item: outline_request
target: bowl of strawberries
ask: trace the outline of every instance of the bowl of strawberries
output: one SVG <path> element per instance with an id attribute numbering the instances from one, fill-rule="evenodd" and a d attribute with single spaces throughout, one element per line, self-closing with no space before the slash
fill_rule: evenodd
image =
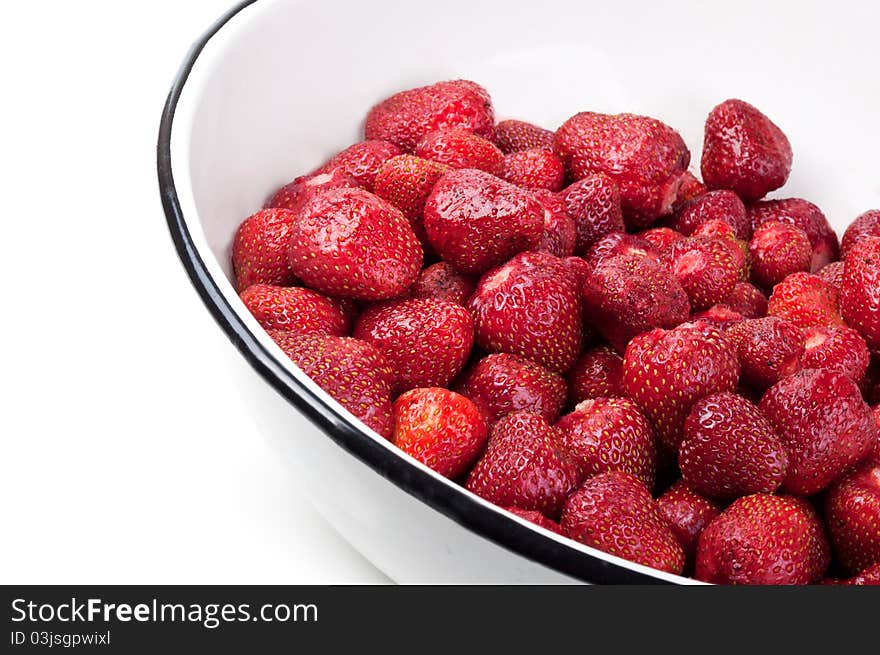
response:
<path id="1" fill-rule="evenodd" d="M 880 577 L 880 214 L 874 162 L 880 136 L 864 132 L 879 96 L 859 76 L 869 74 L 854 36 L 828 62 L 802 40 L 758 39 L 778 18 L 765 6 L 758 24 L 744 11 L 719 23 L 692 2 L 630 4 L 600 12 L 570 1 L 524 20 L 511 4 L 447 2 L 441 7 L 345 6 L 342 24 L 333 6 L 263 0 L 236 6 L 202 37 L 187 56 L 165 106 L 158 144 L 160 190 L 171 234 L 191 282 L 237 350 L 232 364 L 257 421 L 309 498 L 339 532 L 393 579 L 402 582 L 527 582 L 781 584 L 878 584 Z M 808 6 L 797 19 L 803 29 L 844 30 L 836 19 Z M 754 45 L 733 53 L 717 45 L 747 32 Z M 766 75 L 794 58 L 784 88 Z M 686 62 L 687 74 L 663 75 L 670 61 Z M 713 56 L 688 57 L 694 46 Z"/>

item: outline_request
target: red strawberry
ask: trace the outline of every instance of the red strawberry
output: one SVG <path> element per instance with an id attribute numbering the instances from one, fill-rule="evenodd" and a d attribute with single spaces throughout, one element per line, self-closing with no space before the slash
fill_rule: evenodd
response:
<path id="1" fill-rule="evenodd" d="M 629 255 L 612 257 L 604 260 L 596 267 L 583 285 L 583 300 L 586 314 L 592 323 L 619 352 L 623 352 L 628 342 L 636 335 L 656 327 L 671 328 L 685 321 L 690 313 L 687 295 L 681 285 L 664 266 L 644 257 Z"/>
<path id="2" fill-rule="evenodd" d="M 843 275 L 845 264 L 842 260 L 835 262 L 831 262 L 820 269 L 816 274 L 819 278 L 831 285 L 839 290 L 842 284 Z"/>
<path id="3" fill-rule="evenodd" d="M 297 287 L 279 287 L 270 285 L 254 284 L 239 295 L 245 306 L 263 328 L 267 330 L 279 330 L 300 334 L 307 334 L 311 333 L 344 336 L 350 332 L 351 317 L 339 301 L 327 297 L 308 289 Z"/>
<path id="4" fill-rule="evenodd" d="M 856 574 L 872 566 L 880 565 L 880 463 L 863 465 L 839 481 L 829 491 L 825 500 L 825 514 L 832 544 L 837 558 L 850 574 Z"/>
<path id="5" fill-rule="evenodd" d="M 654 487 L 656 456 L 655 439 L 652 428 L 637 406 L 627 398 L 599 398 L 586 400 L 576 406 L 574 412 L 562 417 L 556 425 L 563 433 L 563 444 L 567 451 L 578 463 L 584 478 L 610 470 L 625 471 L 635 476 L 650 489 Z"/>
<path id="6" fill-rule="evenodd" d="M 558 523 L 548 518 L 539 512 L 535 511 L 525 510 L 512 506 L 503 508 L 507 511 L 538 526 L 555 533 L 562 535 L 562 530 Z"/>
<path id="7" fill-rule="evenodd" d="M 731 326 L 744 320 L 743 316 L 726 305 L 720 304 L 713 306 L 706 310 L 692 314 L 691 318 L 691 322 L 701 321 L 709 324 L 723 332 Z"/>
<path id="8" fill-rule="evenodd" d="M 462 128 L 447 128 L 428 133 L 415 149 L 414 154 L 419 157 L 440 163 L 455 169 L 478 169 L 500 177 L 504 172 L 504 155 L 493 143 Z"/>
<path id="9" fill-rule="evenodd" d="M 559 416 L 566 401 L 566 384 L 561 376 L 525 358 L 505 353 L 488 355 L 475 364 L 464 376 L 457 390 L 470 399 L 482 410 L 491 424 L 511 412 L 524 411 L 542 415 L 548 423 L 554 423 Z"/>
<path id="10" fill-rule="evenodd" d="M 567 257 L 573 254 L 575 249 L 577 234 L 576 222 L 566 213 L 564 201 L 559 195 L 543 189 L 539 189 L 532 192 L 534 196 L 542 205 L 544 209 L 544 227 L 542 239 L 536 250 L 554 255 L 558 257 Z"/>
<path id="11" fill-rule="evenodd" d="M 713 108 L 706 121 L 701 169 L 704 182 L 710 189 L 730 189 L 747 202 L 758 200 L 769 192 L 782 186 L 790 174 L 792 159 L 791 147 L 784 133 L 768 118 L 752 105 L 738 99 L 730 99 Z"/>
<path id="12" fill-rule="evenodd" d="M 740 281 L 748 281 L 750 274 L 750 257 L 747 243 L 737 238 L 733 229 L 728 223 L 718 220 L 711 220 L 701 225 L 694 230 L 692 237 L 708 237 L 720 239 L 726 246 L 733 260 Z"/>
<path id="13" fill-rule="evenodd" d="M 361 314 L 355 325 L 353 335 L 376 346 L 384 355 L 395 376 L 391 391 L 395 394 L 418 387 L 447 386 L 462 369 L 468 358 L 473 344 L 473 322 L 467 310 L 460 305 L 437 299 L 403 299 L 372 305 Z"/>
<path id="14" fill-rule="evenodd" d="M 351 178 L 360 186 L 369 191 L 373 191 L 374 181 L 378 170 L 385 161 L 397 155 L 402 154 L 402 150 L 392 142 L 381 140 L 367 140 L 352 145 L 339 153 L 313 172 L 313 176 L 340 170 Z"/>
<path id="15" fill-rule="evenodd" d="M 565 179 L 565 171 L 561 160 L 549 150 L 536 149 L 519 151 L 505 155 L 503 161 L 503 172 L 502 177 L 509 182 L 523 188 L 530 189 L 546 189 L 550 191 L 559 191 L 563 187 Z"/>
<path id="16" fill-rule="evenodd" d="M 244 220 L 237 230 L 232 247 L 232 260 L 236 281 L 236 288 L 240 292 L 257 283 L 281 286 L 290 286 L 296 283 L 296 276 L 291 267 L 288 258 L 288 248 L 293 224 L 297 215 L 293 212 L 283 209 L 264 209 Z"/>
<path id="17" fill-rule="evenodd" d="M 663 259 L 659 251 L 649 242 L 637 235 L 633 235 L 622 232 L 612 232 L 595 241 L 583 257 L 594 267 L 598 265 L 604 260 L 614 256 L 623 255 L 629 255 L 649 258 L 658 264 L 662 263 Z"/>
<path id="18" fill-rule="evenodd" d="M 800 198 L 791 198 L 758 202 L 746 208 L 753 230 L 763 223 L 772 220 L 789 223 L 803 230 L 809 239 L 813 249 L 810 271 L 814 273 L 830 262 L 838 259 L 838 238 L 823 212 L 814 204 Z"/>
<path id="19" fill-rule="evenodd" d="M 569 404 L 575 405 L 592 398 L 607 398 L 623 396 L 622 383 L 622 376 L 623 358 L 608 346 L 599 346 L 583 353 L 568 374 Z"/>
<path id="20" fill-rule="evenodd" d="M 822 368 L 830 370 L 836 370 L 845 374 L 858 384 L 865 378 L 870 361 L 870 353 L 864 340 L 857 331 L 844 327 L 820 328 L 809 328 L 804 331 L 805 341 L 805 352 L 803 358 L 803 368 Z"/>
<path id="21" fill-rule="evenodd" d="M 685 563 L 684 552 L 659 510 L 657 504 L 644 484 L 635 477 L 622 471 L 610 471 L 592 477 L 566 501 L 560 525 L 566 535 L 586 545 L 634 562 L 675 574 L 681 574 Z"/>
<path id="22" fill-rule="evenodd" d="M 412 289 L 412 298 L 434 298 L 461 305 L 465 304 L 475 288 L 475 283 L 472 278 L 459 273 L 446 262 L 438 262 L 422 270 Z"/>
<path id="23" fill-rule="evenodd" d="M 524 510 L 538 511 L 550 518 L 558 517 L 567 497 L 579 484 L 578 467 L 562 449 L 560 432 L 549 424 L 539 415 L 526 412 L 515 412 L 504 417 L 494 424 L 486 450 L 469 474 L 466 484 L 468 490 L 501 507 L 514 506 Z"/>
<path id="24" fill-rule="evenodd" d="M 509 119 L 499 122 L 495 127 L 495 141 L 500 150 L 506 154 L 531 149 L 552 149 L 554 132 L 524 121 Z"/>
<path id="25" fill-rule="evenodd" d="M 297 212 L 313 197 L 329 189 L 342 188 L 359 188 L 358 183 L 340 168 L 336 168 L 327 172 L 298 177 L 288 184 L 280 188 L 269 201 L 266 205 L 267 208 L 281 208 Z"/>
<path id="26" fill-rule="evenodd" d="M 682 177 L 682 181 L 678 191 L 675 206 L 677 208 L 694 199 L 703 194 L 708 192 L 708 188 L 694 175 L 689 171 L 685 171 Z"/>
<path id="27" fill-rule="evenodd" d="M 333 189 L 311 199 L 297 215 L 290 231 L 289 259 L 294 273 L 312 288 L 328 295 L 361 300 L 374 300 L 401 296 L 417 278 L 422 262 L 422 252 L 417 239 L 407 220 L 399 210 L 380 198 L 363 189 Z"/>
<path id="28" fill-rule="evenodd" d="M 713 499 L 728 500 L 755 493 L 771 493 L 778 489 L 786 475 L 788 464 L 788 454 L 768 421 L 752 403 L 740 396 L 726 392 L 704 397 L 694 404 L 684 426 L 684 437 L 679 452 L 679 463 L 684 481 L 696 492 Z"/>
<path id="29" fill-rule="evenodd" d="M 430 243 L 442 257 L 459 271 L 466 274 L 480 274 L 502 263 L 517 253 L 537 247 L 541 242 L 544 226 L 544 208 L 531 194 L 485 172 L 467 169 L 449 172 L 436 183 L 426 203 L 424 214 L 424 223 Z"/>
<path id="30" fill-rule="evenodd" d="M 777 221 L 768 221 L 757 227 L 749 244 L 749 249 L 752 265 L 752 277 L 756 284 L 765 288 L 771 288 L 793 273 L 810 270 L 812 249 L 806 234 L 800 229 L 790 224 Z"/>
<path id="31" fill-rule="evenodd" d="M 805 369 L 781 381 L 768 390 L 760 404 L 760 408 L 773 426 L 789 454 L 789 469 L 782 489 L 796 495 L 811 495 L 821 491 L 848 469 L 869 455 L 876 442 L 877 428 L 871 410 L 862 398 L 859 388 L 850 378 L 839 372 L 817 369 Z"/>
<path id="32" fill-rule="evenodd" d="M 692 235 L 696 229 L 707 222 L 719 220 L 731 227 L 737 239 L 748 240 L 751 235 L 751 226 L 746 214 L 746 208 L 740 199 L 734 192 L 726 190 L 717 190 L 702 194 L 687 202 L 676 210 L 672 223 L 672 227 L 686 236 Z"/>
<path id="33" fill-rule="evenodd" d="M 588 176 L 570 185 L 559 193 L 565 204 L 565 210 L 574 220 L 577 228 L 576 253 L 583 254 L 598 239 L 612 232 L 625 232 L 623 220 L 620 196 L 617 185 L 608 177 L 602 174 Z"/>
<path id="34" fill-rule="evenodd" d="M 426 200 L 435 184 L 450 168 L 443 164 L 411 155 L 405 154 L 390 158 L 384 162 L 377 172 L 374 184 L 374 193 L 401 210 L 414 226 L 418 236 L 425 236 L 421 220 Z"/>
<path id="35" fill-rule="evenodd" d="M 760 318 L 765 316 L 767 312 L 767 299 L 761 291 L 747 282 L 739 282 L 734 288 L 734 290 L 724 303 L 732 309 L 747 318 Z"/>
<path id="36" fill-rule="evenodd" d="M 698 541 L 696 560 L 696 576 L 699 580 L 720 584 L 775 585 L 809 584 L 820 580 L 830 561 L 829 547 L 820 521 L 812 507 L 804 500 L 792 497 L 756 494 L 736 500 L 704 529 Z"/>
<path id="37" fill-rule="evenodd" d="M 682 479 L 674 484 L 663 494 L 656 501 L 660 512 L 681 545 L 687 558 L 691 559 L 695 554 L 698 538 L 707 525 L 719 515 L 721 510 L 716 504 L 700 495 L 688 487 Z"/>
<path id="38" fill-rule="evenodd" d="M 880 562 L 866 569 L 860 573 L 858 575 L 838 583 L 849 586 L 875 586 L 880 585 Z"/>
<path id="39" fill-rule="evenodd" d="M 467 305 L 474 318 L 476 341 L 483 349 L 492 352 L 504 352 L 524 356 L 556 372 L 566 372 L 574 363 L 580 350 L 582 341 L 581 308 L 576 282 L 560 259 L 544 253 L 531 252 L 518 254 L 502 266 L 485 273 Z"/>
<path id="40" fill-rule="evenodd" d="M 488 439 L 488 427 L 482 414 L 467 398 L 446 389 L 438 388 L 421 388 L 408 391 L 399 397 L 393 404 L 394 426 L 392 440 L 397 447 L 447 478 L 456 478 L 466 471 L 482 452 Z"/>
<path id="41" fill-rule="evenodd" d="M 726 330 L 726 336 L 735 349 L 740 363 L 743 380 L 759 390 L 763 390 L 801 369 L 804 350 L 804 335 L 801 329 L 785 320 L 777 317 L 766 317 L 746 320 L 732 326 Z"/>
<path id="42" fill-rule="evenodd" d="M 876 464 L 880 465 L 880 404 L 877 404 L 872 411 L 878 431 L 877 441 L 872 455 L 869 456 L 869 460 Z"/>
<path id="43" fill-rule="evenodd" d="M 851 249 L 857 242 L 874 237 L 880 237 L 880 210 L 870 210 L 857 217 L 849 226 L 844 233 L 840 246 L 841 259 L 846 259 Z"/>
<path id="44" fill-rule="evenodd" d="M 383 437 L 390 438 L 392 433 L 392 405 L 390 397 L 392 374 L 382 353 L 372 345 L 354 338 L 312 334 L 302 335 L 280 331 L 270 331 L 269 335 L 292 361 L 320 387 L 356 417 Z"/>
<path id="45" fill-rule="evenodd" d="M 685 238 L 682 234 L 670 228 L 664 227 L 659 227 L 646 230 L 637 235 L 650 243 L 660 252 L 662 256 L 667 256 L 673 244 L 678 241 Z"/>
<path id="46" fill-rule="evenodd" d="M 428 132 L 444 128 L 461 127 L 489 140 L 494 137 L 494 114 L 490 97 L 484 88 L 473 82 L 464 80 L 438 82 L 432 85 L 406 90 L 393 95 L 373 107 L 367 115 L 365 126 L 366 139 L 382 139 L 390 141 L 406 151 L 412 151 Z"/>
<path id="47" fill-rule="evenodd" d="M 839 298 L 841 314 L 849 326 L 859 331 L 871 349 L 880 349 L 880 237 L 872 237 L 857 242 L 851 249 L 846 260 Z"/>
<path id="48" fill-rule="evenodd" d="M 674 130 L 656 119 L 630 114 L 607 115 L 590 112 L 582 112 L 570 118 L 557 130 L 554 140 L 554 148 L 562 159 L 571 178 L 576 181 L 593 174 L 602 173 L 610 177 L 619 188 L 623 211 L 628 227 L 638 230 L 647 227 L 658 217 L 670 213 L 690 160 L 690 154 L 680 135 Z"/>
<path id="49" fill-rule="evenodd" d="M 670 270 L 688 295 L 692 309 L 700 310 L 725 301 L 733 291 L 740 277 L 739 268 L 731 253 L 730 246 L 723 240 L 716 237 L 688 237 L 673 244 L 669 253 Z"/>
<path id="50" fill-rule="evenodd" d="M 627 396 L 636 402 L 652 423 L 662 443 L 675 452 L 683 437 L 684 422 L 694 403 L 706 395 L 735 389 L 740 374 L 739 365 L 733 347 L 717 329 L 702 323 L 687 323 L 670 330 L 656 329 L 635 337 L 626 348 L 623 371 L 623 387 Z"/>
<path id="51" fill-rule="evenodd" d="M 836 288 L 815 275 L 803 272 L 792 274 L 775 286 L 768 302 L 767 315 L 779 316 L 802 328 L 815 327 L 830 327 L 843 326 L 844 322 L 839 309 L 839 293 Z"/>

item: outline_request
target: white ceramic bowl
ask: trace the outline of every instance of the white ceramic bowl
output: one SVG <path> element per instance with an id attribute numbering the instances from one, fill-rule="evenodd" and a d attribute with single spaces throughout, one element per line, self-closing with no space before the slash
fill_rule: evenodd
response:
<path id="1" fill-rule="evenodd" d="M 788 185 L 774 196 L 803 196 L 821 205 L 839 232 L 860 211 L 880 205 L 880 177 L 876 176 L 880 134 L 875 128 L 878 93 L 873 29 L 879 11 L 866 3 L 804 3 L 740 2 L 715 9 L 699 1 L 614 3 L 445 0 L 441 3 L 375 1 L 359 3 L 262 0 L 237 6 L 200 38 L 185 60 L 165 106 L 158 147 L 160 189 L 171 232 L 181 259 L 203 301 L 240 352 L 241 386 L 252 400 L 253 412 L 316 507 L 361 552 L 394 580 L 405 582 L 688 582 L 568 541 L 498 509 L 429 470 L 371 432 L 293 366 L 246 311 L 229 281 L 231 240 L 239 222 L 259 208 L 270 192 L 359 138 L 366 110 L 391 92 L 443 79 L 472 78 L 490 89 L 499 118 L 519 117 L 553 128 L 578 110 L 631 111 L 656 116 L 682 131 L 698 164 L 704 118 L 711 107 L 727 97 L 740 97 L 756 104 L 785 129 L 795 149 L 794 170 Z"/>

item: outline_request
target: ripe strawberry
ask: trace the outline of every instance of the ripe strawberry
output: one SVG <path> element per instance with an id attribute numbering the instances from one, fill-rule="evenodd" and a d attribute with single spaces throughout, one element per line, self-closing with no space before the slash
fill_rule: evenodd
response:
<path id="1" fill-rule="evenodd" d="M 748 207 L 747 211 L 753 230 L 763 223 L 772 220 L 789 223 L 803 230 L 809 239 L 813 249 L 810 271 L 814 273 L 830 262 L 838 259 L 839 246 L 837 236 L 822 211 L 814 204 L 800 198 L 789 198 L 756 202 Z"/>
<path id="2" fill-rule="evenodd" d="M 264 209 L 244 220 L 240 225 L 235 236 L 232 249 L 232 262 L 238 292 L 243 291 L 253 284 L 260 283 L 281 286 L 293 286 L 297 281 L 288 259 L 288 247 L 296 213 L 283 209 Z"/>
<path id="3" fill-rule="evenodd" d="M 734 347 L 741 367 L 741 374 L 744 381 L 761 391 L 801 369 L 804 350 L 804 335 L 801 329 L 781 318 L 768 316 L 763 318 L 745 320 L 728 328 L 725 333 L 728 340 Z"/>
<path id="4" fill-rule="evenodd" d="M 661 442 L 671 450 L 676 451 L 683 437 L 683 428 L 685 420 L 695 402 L 706 395 L 735 389 L 739 378 L 740 368 L 733 347 L 718 330 L 706 324 L 687 323 L 670 330 L 656 329 L 635 337 L 626 348 L 623 370 L 623 387 L 627 396 L 636 402 L 652 423 Z"/>
<path id="5" fill-rule="evenodd" d="M 674 207 L 677 209 L 686 203 L 709 191 L 707 187 L 694 175 L 689 171 L 685 171 L 682 177 L 682 181 L 678 191 Z"/>
<path id="6" fill-rule="evenodd" d="M 700 495 L 688 487 L 683 480 L 679 480 L 656 500 L 658 509 L 681 545 L 688 560 L 692 559 L 695 553 L 698 539 L 705 527 L 720 514 L 721 510 L 716 504 Z"/>
<path id="7" fill-rule="evenodd" d="M 746 281 L 750 278 L 751 266 L 748 244 L 744 241 L 737 238 L 733 229 L 728 223 L 718 220 L 712 220 L 698 226 L 690 236 L 697 237 L 710 237 L 720 239 L 726 245 L 733 260 L 738 274 L 739 281 Z"/>
<path id="8" fill-rule="evenodd" d="M 573 406 L 591 398 L 609 398 L 623 396 L 622 383 L 622 376 L 623 358 L 611 348 L 603 345 L 588 350 L 583 353 L 570 371 L 567 377 L 569 398 L 569 404 Z"/>
<path id="9" fill-rule="evenodd" d="M 734 191 L 746 202 L 752 202 L 760 199 L 769 192 L 782 186 L 787 180 L 791 170 L 792 154 L 790 143 L 782 131 L 768 118 L 752 105 L 737 99 L 730 99 L 713 108 L 706 121 L 701 169 L 704 182 L 710 189 L 728 189 Z"/>
<path id="10" fill-rule="evenodd" d="M 375 345 L 384 355 L 395 375 L 391 390 L 395 395 L 417 387 L 447 386 L 460 372 L 467 361 L 473 345 L 473 322 L 467 310 L 460 305 L 437 299 L 415 299 L 411 298 L 374 304 L 362 313 L 355 324 L 353 336 Z"/>
<path id="11" fill-rule="evenodd" d="M 510 119 L 499 122 L 495 127 L 495 143 L 503 153 L 508 154 L 520 151 L 534 149 L 552 149 L 554 133 L 548 130 L 524 121 Z"/>
<path id="12" fill-rule="evenodd" d="M 871 349 L 880 349 L 880 237 L 872 237 L 857 242 L 850 250 L 846 260 L 839 298 L 841 314 L 849 326 L 859 331 Z"/>
<path id="13" fill-rule="evenodd" d="M 793 273 L 809 271 L 811 264 L 812 248 L 805 232 L 790 224 L 777 221 L 767 221 L 757 227 L 749 244 L 752 267 L 752 278 L 756 284 L 765 288 L 771 288 Z"/>
<path id="14" fill-rule="evenodd" d="M 467 306 L 474 317 L 476 343 L 489 352 L 504 352 L 524 356 L 556 372 L 565 372 L 575 363 L 582 344 L 581 307 L 576 282 L 560 259 L 544 253 L 529 252 L 518 254 L 502 266 L 488 272 L 481 279 Z"/>
<path id="15" fill-rule="evenodd" d="M 412 298 L 433 298 L 462 305 L 466 303 L 475 288 L 475 283 L 472 278 L 459 273 L 446 262 L 438 262 L 423 269 L 411 290 Z"/>
<path id="16" fill-rule="evenodd" d="M 880 210 L 870 210 L 857 217 L 847 228 L 843 236 L 840 246 L 841 259 L 846 259 L 851 249 L 857 242 L 874 237 L 880 237 Z"/>
<path id="17" fill-rule="evenodd" d="M 443 164 L 455 169 L 478 169 L 500 177 L 504 172 L 504 155 L 493 143 L 463 128 L 448 128 L 429 132 L 417 146 L 414 152 L 416 156 Z"/>
<path id="18" fill-rule="evenodd" d="M 560 194 L 565 204 L 565 210 L 575 221 L 577 232 L 575 253 L 584 254 L 595 241 L 609 233 L 625 231 L 621 206 L 620 194 L 617 186 L 609 177 L 601 174 L 587 176 L 563 189 Z"/>
<path id="19" fill-rule="evenodd" d="M 543 189 L 532 190 L 533 195 L 542 205 L 544 209 L 544 228 L 542 238 L 536 250 L 554 255 L 558 257 L 567 257 L 572 255 L 575 249 L 577 234 L 576 222 L 566 213 L 564 201 L 559 195 Z"/>
<path id="20" fill-rule="evenodd" d="M 390 397 L 390 387 L 393 375 L 382 353 L 372 345 L 354 338 L 312 334 L 304 335 L 280 331 L 270 331 L 269 335 L 292 361 L 321 388 L 357 418 L 385 438 L 390 438 L 392 433 L 392 405 Z"/>
<path id="21" fill-rule="evenodd" d="M 668 227 L 656 227 L 641 232 L 637 235 L 652 244 L 664 257 L 668 255 L 673 244 L 678 241 L 685 238 L 682 234 Z"/>
<path id="22" fill-rule="evenodd" d="M 789 454 L 789 469 L 783 485 L 784 490 L 792 494 L 807 496 L 821 491 L 848 469 L 869 455 L 876 442 L 877 428 L 871 410 L 864 401 L 857 385 L 843 373 L 819 369 L 805 369 L 781 381 L 769 389 L 760 403 L 760 408 L 773 426 Z"/>
<path id="23" fill-rule="evenodd" d="M 466 482 L 466 488 L 473 493 L 501 507 L 514 506 L 524 510 L 538 511 L 550 518 L 558 517 L 567 497 L 579 485 L 578 468 L 562 448 L 560 431 L 548 424 L 540 415 L 524 412 L 516 412 L 503 417 L 493 425 L 486 450 L 471 471 Z"/>
<path id="24" fill-rule="evenodd" d="M 436 183 L 425 204 L 424 223 L 429 241 L 441 257 L 463 274 L 479 274 L 501 264 L 518 252 L 535 248 L 540 244 L 544 227 L 544 208 L 532 195 L 511 184 L 482 171 L 465 169 L 448 172 Z"/>
<path id="25" fill-rule="evenodd" d="M 729 246 L 725 241 L 716 237 L 688 237 L 673 244 L 669 253 L 670 270 L 688 295 L 692 309 L 701 310 L 725 301 L 733 291 L 740 277 L 739 268 L 733 257 Z"/>
<path id="26" fill-rule="evenodd" d="M 870 353 L 864 340 L 857 331 L 844 327 L 820 328 L 809 328 L 804 331 L 805 341 L 805 351 L 802 362 L 804 368 L 821 368 L 831 370 L 836 370 L 845 374 L 857 383 L 861 383 L 865 377 L 870 361 Z"/>
<path id="27" fill-rule="evenodd" d="M 452 80 L 407 90 L 397 93 L 382 101 L 371 109 L 366 118 L 365 135 L 367 139 L 381 139 L 392 142 L 406 151 L 412 151 L 428 132 L 444 128 L 462 127 L 486 139 L 494 138 L 494 113 L 489 95 L 484 88 L 473 82 L 464 80 Z"/>
<path id="28" fill-rule="evenodd" d="M 342 188 L 359 188 L 358 184 L 353 178 L 346 174 L 342 168 L 335 168 L 327 172 L 298 177 L 288 184 L 280 188 L 266 204 L 266 208 L 281 208 L 297 212 L 313 197 L 329 189 Z"/>
<path id="29" fill-rule="evenodd" d="M 836 583 L 850 586 L 875 586 L 880 585 L 880 562 L 866 569 L 854 577 Z"/>
<path id="30" fill-rule="evenodd" d="M 710 221 L 721 221 L 730 226 L 737 239 L 748 240 L 751 235 L 751 226 L 746 214 L 746 209 L 742 201 L 734 192 L 722 189 L 701 194 L 681 206 L 675 211 L 671 226 L 686 236 L 691 236 L 697 228 Z"/>
<path id="31" fill-rule="evenodd" d="M 620 255 L 628 255 L 645 257 L 659 264 L 664 260 L 659 251 L 649 242 L 637 235 L 633 235 L 622 232 L 612 232 L 595 241 L 583 257 L 594 267 L 600 264 L 603 260 Z"/>
<path id="32" fill-rule="evenodd" d="M 819 518 L 806 500 L 791 497 L 756 494 L 738 499 L 707 526 L 699 538 L 696 557 L 696 578 L 703 581 L 719 584 L 777 585 L 808 584 L 819 581 L 830 561 L 829 547 Z"/>
<path id="33" fill-rule="evenodd" d="M 679 283 L 664 265 L 658 264 L 645 257 L 628 255 L 608 258 L 596 266 L 582 288 L 585 315 L 589 317 L 592 323 L 619 352 L 623 352 L 628 342 L 636 335 L 656 327 L 671 328 L 685 321 L 690 313 L 687 295 Z"/>
<path id="34" fill-rule="evenodd" d="M 624 217 L 629 228 L 642 229 L 649 226 L 658 217 L 670 213 L 690 160 L 690 154 L 680 135 L 670 127 L 655 119 L 631 114 L 608 115 L 589 112 L 582 112 L 570 118 L 558 129 L 554 138 L 554 149 L 561 158 L 571 179 L 578 180 L 593 174 L 602 173 L 610 177 L 619 188 Z"/>
<path id="35" fill-rule="evenodd" d="M 443 164 L 411 155 L 405 154 L 390 158 L 382 164 L 376 175 L 374 185 L 374 193 L 401 210 L 410 221 L 419 236 L 425 236 L 421 220 L 426 200 L 434 185 L 450 168 Z"/>
<path id="36" fill-rule="evenodd" d="M 561 520 L 561 527 L 566 535 L 586 545 L 637 563 L 675 574 L 681 574 L 685 563 L 684 552 L 659 510 L 657 504 L 644 484 L 635 477 L 622 471 L 610 471 L 590 478 L 566 501 Z"/>
<path id="37" fill-rule="evenodd" d="M 741 396 L 726 392 L 704 397 L 694 404 L 684 426 L 684 437 L 679 452 L 679 462 L 684 480 L 691 489 L 707 497 L 719 500 L 729 500 L 756 493 L 771 493 L 778 489 L 786 475 L 788 464 L 788 454 L 770 424 L 757 407 Z"/>
<path id="38" fill-rule="evenodd" d="M 566 383 L 560 375 L 526 358 L 504 353 L 489 355 L 477 362 L 463 377 L 456 391 L 472 400 L 485 414 L 490 424 L 512 412 L 526 411 L 543 416 L 548 423 L 554 423 L 562 411 L 566 398 Z"/>
<path id="39" fill-rule="evenodd" d="M 851 575 L 880 564 L 880 463 L 864 465 L 837 482 L 829 491 L 825 500 L 825 513 L 831 541 L 837 558 Z"/>
<path id="40" fill-rule="evenodd" d="M 446 389 L 438 388 L 421 388 L 408 391 L 394 401 L 393 409 L 394 425 L 392 441 L 397 447 L 445 477 L 455 478 L 467 471 L 483 450 L 488 439 L 488 427 L 482 414 L 467 398 Z"/>
<path id="41" fill-rule="evenodd" d="M 733 310 L 728 305 L 717 304 L 706 310 L 692 314 L 690 321 L 695 322 L 700 321 L 708 324 L 723 332 L 731 326 L 746 319 L 739 313 Z"/>
<path id="42" fill-rule="evenodd" d="M 565 171 L 561 160 L 549 150 L 534 149 L 515 152 L 504 156 L 502 177 L 509 182 L 523 188 L 530 189 L 545 189 L 556 192 L 563 188 L 565 177 Z"/>
<path id="43" fill-rule="evenodd" d="M 369 191 L 373 191 L 374 181 L 378 170 L 385 161 L 395 156 L 402 154 L 402 150 L 395 144 L 384 140 L 366 140 L 352 145 L 339 153 L 313 172 L 313 176 L 340 170 L 351 178 L 360 186 Z"/>
<path id="44" fill-rule="evenodd" d="M 842 261 L 836 261 L 828 264 L 821 268 L 816 274 L 818 277 L 839 290 L 842 284 L 843 275 L 845 263 Z"/>
<path id="45" fill-rule="evenodd" d="M 801 272 L 791 275 L 775 286 L 768 302 L 767 315 L 779 316 L 802 328 L 815 327 L 832 327 L 843 326 L 844 322 L 839 309 L 839 293 L 837 289 L 814 274 Z"/>
<path id="46" fill-rule="evenodd" d="M 535 511 L 525 510 L 512 506 L 503 508 L 507 511 L 538 526 L 555 533 L 562 535 L 562 530 L 558 523 L 548 518 L 539 512 Z"/>
<path id="47" fill-rule="evenodd" d="M 726 305 L 746 318 L 760 318 L 766 316 L 767 312 L 767 299 L 761 291 L 747 282 L 739 282 L 734 288 L 734 290 L 725 302 Z"/>
<path id="48" fill-rule="evenodd" d="M 380 198 L 364 190 L 343 188 L 330 190 L 311 199 L 296 216 L 290 231 L 289 256 L 292 270 L 309 287 L 331 296 L 367 300 L 391 298 L 402 295 L 417 278 L 422 262 L 422 252 L 417 239 L 408 221 L 399 210 Z"/>
<path id="49" fill-rule="evenodd" d="M 242 302 L 262 327 L 267 330 L 279 330 L 300 334 L 323 334 L 339 336 L 346 336 L 350 331 L 351 317 L 340 302 L 308 289 L 297 287 L 282 287 L 260 284 L 250 286 L 240 294 Z"/>
<path id="50" fill-rule="evenodd" d="M 635 403 L 626 398 L 600 398 L 586 400 L 576 406 L 574 412 L 562 417 L 555 426 L 563 433 L 563 445 L 569 454 L 577 461 L 584 479 L 603 472 L 613 470 L 624 471 L 635 476 L 649 489 L 653 488 L 655 477 L 656 455 L 655 439 L 652 428 Z"/>

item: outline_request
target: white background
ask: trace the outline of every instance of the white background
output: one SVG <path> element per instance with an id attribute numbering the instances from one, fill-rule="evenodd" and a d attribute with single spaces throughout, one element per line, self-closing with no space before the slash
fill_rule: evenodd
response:
<path id="1" fill-rule="evenodd" d="M 155 169 L 155 143 L 160 110 L 172 78 L 190 43 L 232 4 L 232 0 L 158 0 L 138 2 L 10 2 L 0 22 L 2 82 L 0 160 L 0 265 L 2 269 L 2 358 L 0 362 L 0 583 L 374 583 L 388 580 L 338 537 L 297 493 L 296 487 L 259 437 L 229 375 L 227 362 L 234 352 L 189 285 L 168 237 L 158 196 Z"/>

